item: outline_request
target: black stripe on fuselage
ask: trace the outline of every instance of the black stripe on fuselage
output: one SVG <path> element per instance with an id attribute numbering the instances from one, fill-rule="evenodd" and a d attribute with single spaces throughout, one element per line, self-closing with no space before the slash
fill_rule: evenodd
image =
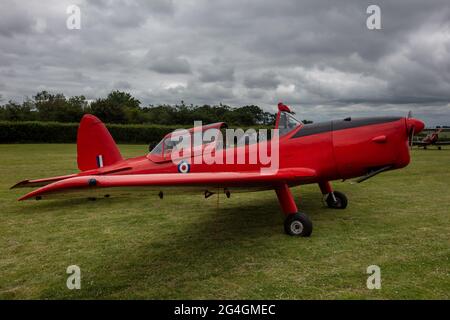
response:
<path id="1" fill-rule="evenodd" d="M 347 129 L 365 126 L 397 121 L 401 119 L 401 117 L 371 117 L 369 118 L 357 118 L 349 120 L 337 120 L 317 123 L 304 125 L 301 129 L 296 132 L 291 138 L 296 138 L 318 134 L 327 132 Z"/>

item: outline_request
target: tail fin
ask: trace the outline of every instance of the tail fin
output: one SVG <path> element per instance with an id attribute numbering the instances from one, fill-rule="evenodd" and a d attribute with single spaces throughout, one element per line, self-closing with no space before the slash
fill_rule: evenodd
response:
<path id="1" fill-rule="evenodd" d="M 103 123 L 96 117 L 87 113 L 82 119 L 79 126 L 77 136 L 77 160 L 78 168 L 82 171 L 93 169 L 113 164 L 123 159 L 115 142 L 111 135 Z"/>

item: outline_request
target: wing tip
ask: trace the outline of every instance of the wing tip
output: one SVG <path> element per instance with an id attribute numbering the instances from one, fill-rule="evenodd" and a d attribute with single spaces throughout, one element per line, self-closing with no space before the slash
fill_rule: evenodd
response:
<path id="1" fill-rule="evenodd" d="M 23 180 L 19 182 L 18 182 L 9 188 L 11 191 L 11 189 L 20 188 L 28 184 L 29 184 L 30 180 Z"/>

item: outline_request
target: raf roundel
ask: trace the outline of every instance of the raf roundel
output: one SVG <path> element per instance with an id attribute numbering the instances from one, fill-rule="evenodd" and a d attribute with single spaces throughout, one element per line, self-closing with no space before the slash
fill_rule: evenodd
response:
<path id="1" fill-rule="evenodd" d="M 178 171 L 181 173 L 188 173 L 190 170 L 190 165 L 189 163 L 185 161 L 181 161 L 178 165 Z"/>

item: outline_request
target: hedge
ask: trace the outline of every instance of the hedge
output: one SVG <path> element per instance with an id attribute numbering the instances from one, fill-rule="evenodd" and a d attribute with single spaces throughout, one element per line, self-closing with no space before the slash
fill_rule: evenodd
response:
<path id="1" fill-rule="evenodd" d="M 18 122 L 0 121 L 0 143 L 75 143 L 77 135 L 78 123 L 39 122 Z M 136 143 L 155 144 L 159 142 L 164 135 L 180 127 L 180 126 L 144 125 L 126 125 L 112 124 L 106 126 L 117 143 Z"/>
<path id="2" fill-rule="evenodd" d="M 75 143 L 79 124 L 75 123 L 43 122 L 35 121 L 20 122 L 4 121 L 0 121 L 0 143 Z M 161 125 L 139 125 L 105 124 L 117 143 L 148 144 L 156 145 L 166 134 L 180 128 L 187 128 L 186 126 L 180 125 L 169 126 Z M 270 128 L 267 126 L 261 126 L 254 129 L 265 128 Z M 242 128 L 245 130 L 248 128 Z"/>

